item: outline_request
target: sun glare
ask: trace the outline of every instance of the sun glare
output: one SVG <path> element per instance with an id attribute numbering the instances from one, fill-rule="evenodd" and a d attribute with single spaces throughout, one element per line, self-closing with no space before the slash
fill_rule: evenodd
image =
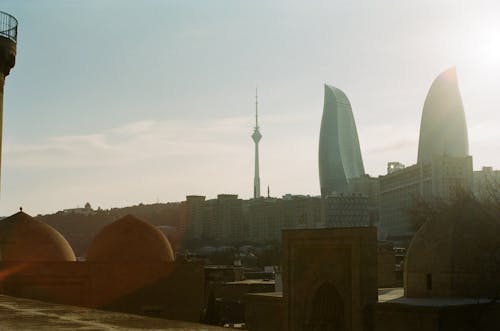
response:
<path id="1" fill-rule="evenodd" d="M 475 39 L 475 50 L 480 61 L 487 65 L 496 65 L 500 64 L 500 40 L 498 37 L 500 34 L 500 27 L 491 25 L 483 28 L 477 35 Z"/>

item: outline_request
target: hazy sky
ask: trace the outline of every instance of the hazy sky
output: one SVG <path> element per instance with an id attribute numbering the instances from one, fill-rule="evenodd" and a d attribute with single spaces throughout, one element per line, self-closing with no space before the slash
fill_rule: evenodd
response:
<path id="1" fill-rule="evenodd" d="M 409 165 L 416 162 L 420 118 L 425 96 L 434 78 L 447 67 L 456 66 L 468 125 L 470 147 L 475 170 L 487 165 L 500 169 L 500 1 L 412 1 L 388 0 L 366 1 L 240 1 L 236 0 L 188 1 L 37 1 L 2 0 L 0 9 L 17 17 L 19 21 L 18 53 L 15 67 L 7 78 L 4 103 L 4 129 L 0 208 L 0 215 L 11 215 L 20 206 L 33 215 L 84 205 L 88 201 L 95 207 L 107 208 L 134 204 L 184 200 L 186 194 L 200 194 L 212 197 L 219 193 L 235 193 L 246 199 L 253 192 L 253 143 L 250 137 L 254 123 L 254 92 L 258 86 L 261 118 L 261 173 L 262 193 L 269 184 L 273 197 L 287 193 L 318 195 L 319 189 L 317 158 L 324 82 L 344 90 L 351 102 L 356 122 L 366 171 L 373 176 L 384 174 L 387 162 L 397 160 Z"/>

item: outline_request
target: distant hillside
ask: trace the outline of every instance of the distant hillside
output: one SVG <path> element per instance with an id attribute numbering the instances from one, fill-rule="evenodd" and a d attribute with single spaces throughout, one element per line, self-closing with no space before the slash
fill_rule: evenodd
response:
<path id="1" fill-rule="evenodd" d="M 148 205 L 142 204 L 121 208 L 113 208 L 109 210 L 99 210 L 95 211 L 91 210 L 88 214 L 68 211 L 62 211 L 52 214 L 37 216 L 36 218 L 52 226 L 60 232 L 68 241 L 73 248 L 76 256 L 81 257 L 85 256 L 85 251 L 95 236 L 104 226 L 125 215 L 131 214 L 148 221 L 156 226 L 165 225 L 177 227 L 180 220 L 180 203 L 158 203 Z"/>

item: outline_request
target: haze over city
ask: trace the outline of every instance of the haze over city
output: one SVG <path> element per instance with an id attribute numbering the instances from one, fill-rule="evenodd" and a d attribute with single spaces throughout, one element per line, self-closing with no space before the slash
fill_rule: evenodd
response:
<path id="1" fill-rule="evenodd" d="M 5 87 L 4 129 L 0 215 L 10 215 L 21 205 L 31 214 L 52 212 L 90 202 L 95 207 L 107 208 L 132 204 L 183 200 L 188 193 L 214 196 L 219 193 L 235 193 L 246 199 L 252 196 L 253 157 L 254 93 L 258 86 L 261 134 L 260 163 L 262 191 L 269 185 L 273 197 L 287 193 L 319 195 L 318 142 L 323 100 L 323 83 L 333 84 L 345 91 L 351 101 L 366 172 L 373 176 L 384 174 L 388 160 L 412 164 L 416 162 L 420 118 L 425 97 L 433 79 L 447 67 L 456 66 L 468 126 L 470 149 L 476 170 L 486 165 L 500 168 L 499 94 L 500 78 L 500 4 L 493 2 L 421 1 L 417 3 L 345 1 L 327 2 L 272 1 L 170 2 L 97 1 L 75 2 L 51 1 L 4 1 L 2 9 L 14 15 L 20 23 L 16 64 Z"/>

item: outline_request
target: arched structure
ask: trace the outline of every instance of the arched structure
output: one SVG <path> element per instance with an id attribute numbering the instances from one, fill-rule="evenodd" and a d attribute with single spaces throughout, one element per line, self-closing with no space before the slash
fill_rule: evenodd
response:
<path id="1" fill-rule="evenodd" d="M 64 237 L 56 230 L 50 226 L 33 218 L 21 211 L 0 221 L 0 260 L 4 262 L 19 261 L 29 262 L 40 261 L 76 261 L 75 256 L 71 247 Z"/>
<path id="2" fill-rule="evenodd" d="M 334 87 L 325 84 L 324 108 L 321 123 L 319 146 L 319 171 L 321 194 L 324 197 L 334 192 L 342 193 L 348 190 L 348 184 L 350 179 L 364 175 L 364 169 L 356 127 L 350 103 L 344 92 Z"/>
<path id="3" fill-rule="evenodd" d="M 419 141 L 418 158 L 418 163 L 426 163 L 431 162 L 433 157 L 437 155 L 441 156 L 464 157 L 469 155 L 468 137 L 466 124 L 464 110 L 457 80 L 457 76 L 455 68 L 450 68 L 439 75 L 434 81 L 428 93 L 424 104 L 421 121 Z"/>
<path id="4" fill-rule="evenodd" d="M 174 254 L 170 243 L 164 234 L 159 230 L 149 223 L 132 215 L 127 215 L 112 223 L 104 227 L 97 235 L 92 242 L 87 251 L 86 257 L 87 261 L 112 262 L 131 262 L 135 263 L 146 262 L 169 262 L 174 261 Z"/>
<path id="5" fill-rule="evenodd" d="M 344 304 L 342 298 L 333 284 L 329 282 L 326 282 L 317 288 L 312 297 L 309 306 L 308 318 L 304 330 L 317 331 L 341 331 L 345 330 L 344 323 L 345 325 L 344 316 Z"/>

